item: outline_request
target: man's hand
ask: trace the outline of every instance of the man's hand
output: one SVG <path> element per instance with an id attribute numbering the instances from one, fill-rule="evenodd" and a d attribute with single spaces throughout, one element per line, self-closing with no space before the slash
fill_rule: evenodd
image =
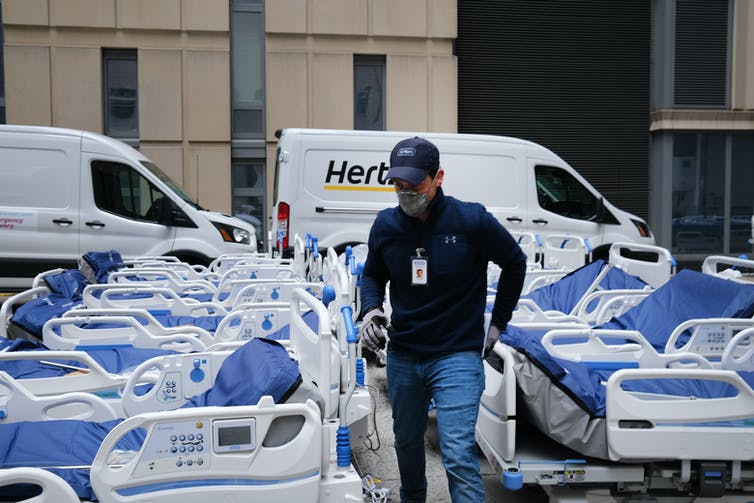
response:
<path id="1" fill-rule="evenodd" d="M 359 337 L 365 347 L 375 353 L 386 346 L 386 342 L 385 335 L 381 329 L 387 325 L 387 318 L 381 308 L 374 308 L 365 315 L 360 326 Z"/>
<path id="2" fill-rule="evenodd" d="M 491 323 L 486 334 L 485 342 L 484 357 L 486 358 L 492 350 L 495 344 L 499 339 L 501 332 L 499 328 L 492 324 Z"/>

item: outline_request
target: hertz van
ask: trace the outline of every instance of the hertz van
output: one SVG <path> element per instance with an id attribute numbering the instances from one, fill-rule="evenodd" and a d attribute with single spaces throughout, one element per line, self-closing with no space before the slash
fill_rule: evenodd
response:
<path id="1" fill-rule="evenodd" d="M 501 136 L 428 133 L 298 129 L 282 129 L 275 134 L 278 138 L 272 231 L 277 247 L 286 250 L 293 245 L 292 236 L 310 234 L 316 237 L 320 248 L 334 247 L 339 253 L 348 245 L 366 242 L 377 211 L 398 204 L 394 190 L 386 178 L 391 150 L 399 140 L 420 135 L 436 144 L 440 153 L 440 164 L 445 173 L 443 187 L 446 194 L 464 200 L 482 203 L 511 233 L 529 233 L 544 241 L 548 235 L 567 234 L 584 238 L 591 244 L 595 257 L 606 257 L 610 245 L 616 241 L 654 245 L 654 238 L 645 221 L 612 205 L 566 162 L 549 150 L 533 142 Z"/>
<path id="2" fill-rule="evenodd" d="M 8 125 L 0 128 L 0 285 L 7 287 L 27 287 L 37 273 L 57 267 L 76 267 L 78 256 L 89 251 L 117 250 L 123 257 L 174 255 L 189 262 L 207 264 L 222 253 L 256 252 L 257 241 L 254 227 L 237 218 L 205 210 L 192 200 L 152 162 L 138 151 L 123 143 L 101 135 L 88 132 L 58 128 Z"/>

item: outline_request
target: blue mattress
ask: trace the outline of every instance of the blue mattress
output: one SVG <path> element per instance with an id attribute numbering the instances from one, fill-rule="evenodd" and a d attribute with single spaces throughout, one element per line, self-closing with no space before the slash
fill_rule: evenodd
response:
<path id="1" fill-rule="evenodd" d="M 100 349 L 90 349 L 86 352 L 109 373 L 120 373 L 134 368 L 143 362 L 153 357 L 177 353 L 175 351 L 127 347 L 104 347 Z M 14 361 L 0 361 L 0 369 L 17 379 L 30 378 L 39 378 L 65 375 L 71 371 L 61 368 L 43 364 L 33 360 L 16 360 Z M 17 351 L 46 351 L 49 349 L 40 342 L 21 340 L 15 340 L 1 339 L 0 344 L 0 351 L 12 352 Z M 55 362 L 79 366 L 80 362 L 55 360 Z"/>

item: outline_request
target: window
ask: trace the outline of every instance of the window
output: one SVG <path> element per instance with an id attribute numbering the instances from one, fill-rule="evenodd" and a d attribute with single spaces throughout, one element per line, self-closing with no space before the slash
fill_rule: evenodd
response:
<path id="1" fill-rule="evenodd" d="M 671 233 L 671 249 L 675 254 L 703 255 L 751 252 L 751 244 L 747 243 L 751 235 L 751 219 L 754 209 L 754 133 L 676 133 L 668 137 L 672 144 L 671 174 L 672 178 L 671 206 L 672 210 Z"/>
<path id="2" fill-rule="evenodd" d="M 170 199 L 161 191 L 128 165 L 105 161 L 93 161 L 91 165 L 92 171 L 93 188 L 96 206 L 100 209 L 126 218 L 153 222 L 158 223 L 165 209 L 164 204 L 171 204 Z"/>
<path id="3" fill-rule="evenodd" d="M 103 51 L 104 115 L 105 134 L 111 137 L 126 140 L 129 144 L 138 143 L 138 106 L 137 53 L 135 49 L 105 49 Z"/>
<path id="4" fill-rule="evenodd" d="M 231 4 L 231 63 L 232 85 L 232 124 L 233 138 L 264 138 L 264 18 L 263 5 L 260 0 L 233 0 Z"/>
<path id="5" fill-rule="evenodd" d="M 535 170 L 538 202 L 541 208 L 565 217 L 583 220 L 594 220 L 597 216 L 599 209 L 599 201 L 588 189 L 569 173 L 559 168 L 547 166 L 537 166 Z"/>
<path id="6" fill-rule="evenodd" d="M 4 26 L 2 22 L 2 2 L 0 2 L 0 124 L 6 124 L 5 103 L 4 69 Z"/>
<path id="7" fill-rule="evenodd" d="M 232 167 L 232 206 L 234 215 L 252 224 L 255 228 L 258 241 L 263 241 L 266 235 L 265 228 L 266 217 L 265 190 L 265 161 L 261 160 L 235 160 Z"/>
<path id="8" fill-rule="evenodd" d="M 354 55 L 354 130 L 385 130 L 385 57 L 370 55 Z"/>

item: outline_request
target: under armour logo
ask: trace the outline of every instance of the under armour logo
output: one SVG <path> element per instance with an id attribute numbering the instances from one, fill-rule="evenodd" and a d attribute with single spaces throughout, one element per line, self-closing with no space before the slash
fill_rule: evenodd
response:
<path id="1" fill-rule="evenodd" d="M 449 236 L 445 236 L 445 244 L 455 244 L 456 242 L 456 237 L 455 235 L 451 235 Z"/>

